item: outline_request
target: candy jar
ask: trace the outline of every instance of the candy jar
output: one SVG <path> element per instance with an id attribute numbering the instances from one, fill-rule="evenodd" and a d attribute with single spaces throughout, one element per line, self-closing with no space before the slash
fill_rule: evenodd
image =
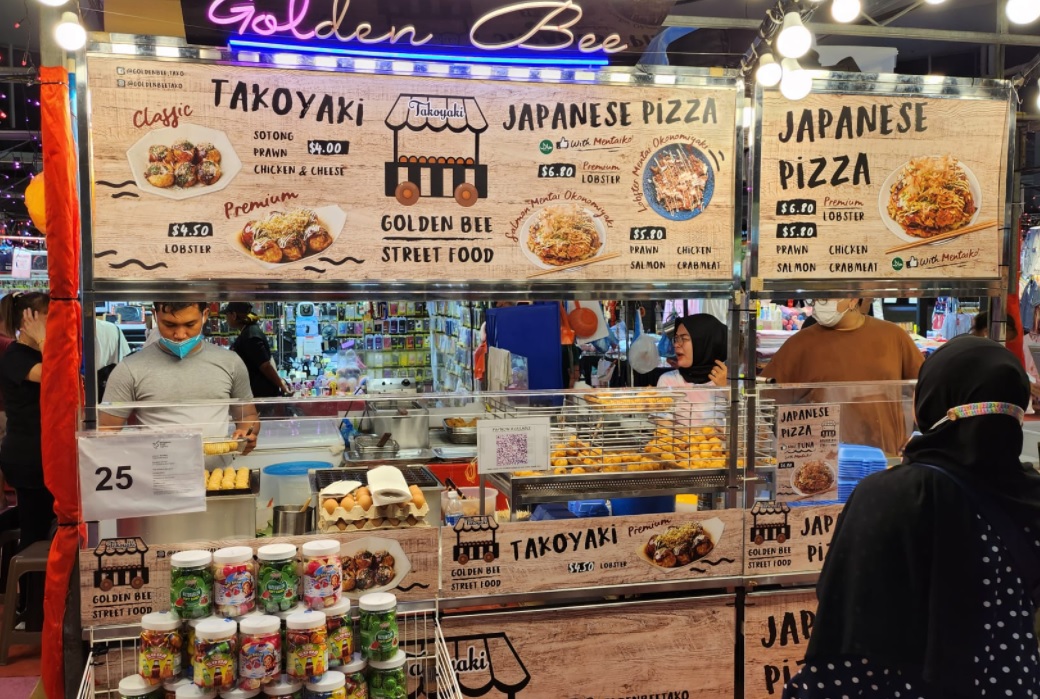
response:
<path id="1" fill-rule="evenodd" d="M 296 546 L 289 544 L 272 544 L 258 548 L 257 557 L 259 561 L 258 582 L 258 606 L 261 612 L 272 614 L 293 609 L 297 604 L 299 593 L 299 576 L 296 558 Z"/>
<path id="2" fill-rule="evenodd" d="M 256 582 L 254 577 L 253 552 L 250 547 L 240 546 L 220 549 L 213 553 L 214 591 L 215 612 L 219 615 L 234 618 L 249 613 L 255 609 Z"/>
<path id="3" fill-rule="evenodd" d="M 237 660 L 237 624 L 229 619 L 211 618 L 203 621 L 197 626 L 193 666 L 193 680 L 196 685 L 204 689 L 230 689 L 235 685 Z"/>
<path id="4" fill-rule="evenodd" d="M 171 609 L 180 619 L 196 619 L 210 616 L 212 609 L 213 579 L 211 568 L 212 556 L 208 551 L 191 550 L 175 553 L 171 556 L 170 563 L 171 584 L 170 591 Z"/>
<path id="5" fill-rule="evenodd" d="M 260 689 L 263 685 L 273 681 L 281 674 L 281 659 L 282 641 L 280 628 L 282 622 L 277 616 L 257 615 L 249 615 L 239 620 L 239 688 L 249 690 Z"/>
<path id="6" fill-rule="evenodd" d="M 120 699 L 158 699 L 161 688 L 148 682 L 148 681 L 139 675 L 131 675 L 120 680 L 118 692 Z"/>
<path id="7" fill-rule="evenodd" d="M 217 691 L 213 689 L 205 690 L 193 684 L 187 684 L 189 685 L 179 686 L 176 691 L 176 699 L 216 699 L 217 695 Z"/>
<path id="8" fill-rule="evenodd" d="M 228 690 L 222 691 L 219 695 L 221 699 L 252 699 L 260 696 L 261 691 L 260 688 L 247 689 L 239 687 L 235 687 Z"/>
<path id="9" fill-rule="evenodd" d="M 354 652 L 353 624 L 350 615 L 351 604 L 349 599 L 344 597 L 336 604 L 326 609 L 329 651 L 329 668 L 337 668 L 346 661 L 350 661 Z"/>
<path id="10" fill-rule="evenodd" d="M 163 682 L 163 695 L 164 699 L 176 699 L 176 693 L 179 688 L 189 686 L 194 687 L 191 679 L 184 677 L 176 677 L 168 679 Z"/>
<path id="11" fill-rule="evenodd" d="M 405 668 L 407 657 L 403 651 L 398 651 L 391 658 L 385 661 L 370 660 L 368 664 L 368 686 L 370 699 L 408 699 L 407 678 Z"/>
<path id="12" fill-rule="evenodd" d="M 340 543 L 332 540 L 319 540 L 305 543 L 302 548 L 303 556 L 304 588 L 304 602 L 312 609 L 320 611 L 337 603 L 341 599 L 342 567 L 340 555 Z"/>
<path id="13" fill-rule="evenodd" d="M 328 650 L 326 620 L 325 613 L 316 611 L 308 611 L 290 615 L 286 622 L 286 673 L 295 680 L 306 681 L 317 678 L 324 674 L 328 668 Z"/>
<path id="14" fill-rule="evenodd" d="M 139 674 L 152 685 L 158 685 L 163 680 L 175 677 L 180 674 L 182 665 L 182 639 L 179 629 L 182 622 L 171 612 L 154 612 L 143 616 L 141 622 L 140 643 L 138 657 Z"/>
<path id="15" fill-rule="evenodd" d="M 267 697 L 283 699 L 302 699 L 303 691 L 303 684 L 291 678 L 286 675 L 282 675 L 277 681 L 264 686 L 263 691 L 263 695 Z"/>
<path id="16" fill-rule="evenodd" d="M 384 662 L 393 658 L 398 651 L 399 641 L 399 633 L 397 619 L 397 599 L 392 593 L 373 593 L 361 597 L 359 601 L 360 615 L 359 631 L 362 652 L 366 659 Z"/>
<path id="17" fill-rule="evenodd" d="M 360 653 L 355 653 L 349 661 L 338 669 L 345 675 L 345 699 L 368 699 L 367 680 L 365 674 L 367 664 Z"/>
<path id="18" fill-rule="evenodd" d="M 319 679 L 306 683 L 306 699 L 345 699 L 345 685 L 346 679 L 342 672 L 335 671 L 327 672 Z"/>

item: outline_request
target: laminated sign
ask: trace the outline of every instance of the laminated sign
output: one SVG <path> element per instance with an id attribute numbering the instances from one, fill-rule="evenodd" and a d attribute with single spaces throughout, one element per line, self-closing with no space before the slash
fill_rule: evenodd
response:
<path id="1" fill-rule="evenodd" d="M 186 431 L 174 433 L 99 433 L 81 434 L 78 438 L 80 488 L 84 519 L 90 521 L 165 514 L 205 511 L 205 478 L 201 431 Z"/>
<path id="2" fill-rule="evenodd" d="M 547 470 L 549 465 L 550 441 L 550 417 L 545 417 L 492 420 L 483 420 L 478 422 L 478 467 L 481 473 L 488 473 L 530 470 Z"/>

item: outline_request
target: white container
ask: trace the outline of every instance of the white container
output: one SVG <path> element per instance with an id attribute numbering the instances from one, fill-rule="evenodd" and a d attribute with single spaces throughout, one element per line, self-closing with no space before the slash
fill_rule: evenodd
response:
<path id="1" fill-rule="evenodd" d="M 263 694 L 267 697 L 278 697 L 297 696 L 303 688 L 303 684 L 294 680 L 287 675 L 282 675 L 277 682 L 266 685 L 263 689 Z"/>
<path id="2" fill-rule="evenodd" d="M 153 685 L 139 675 L 135 674 L 124 678 L 120 680 L 118 693 L 121 698 L 130 699 L 137 697 L 147 697 L 154 694 L 159 689 L 159 685 Z"/>
<path id="3" fill-rule="evenodd" d="M 187 684 L 189 685 L 179 686 L 176 691 L 176 699 L 214 699 L 218 696 L 216 690 L 205 690 L 193 684 Z"/>
<path id="4" fill-rule="evenodd" d="M 306 688 L 308 692 L 323 698 L 331 696 L 333 692 L 344 689 L 346 682 L 346 677 L 342 672 L 334 671 L 328 671 L 319 679 L 315 681 L 306 683 Z"/>

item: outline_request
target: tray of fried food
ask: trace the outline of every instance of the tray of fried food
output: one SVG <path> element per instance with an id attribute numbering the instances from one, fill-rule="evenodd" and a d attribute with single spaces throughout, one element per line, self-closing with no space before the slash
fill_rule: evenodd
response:
<path id="1" fill-rule="evenodd" d="M 656 389 L 651 391 L 642 391 L 636 394 L 626 393 L 618 393 L 607 391 L 595 392 L 582 396 L 585 403 L 595 409 L 610 413 L 631 413 L 640 414 L 651 413 L 671 409 L 675 403 L 675 397 Z"/>
<path id="2" fill-rule="evenodd" d="M 700 427 L 658 427 L 653 437 L 644 447 L 644 452 L 664 464 L 666 468 L 693 469 L 721 469 L 727 466 L 727 452 L 722 433 L 712 426 Z"/>
<path id="3" fill-rule="evenodd" d="M 217 456 L 240 453 L 243 449 L 247 440 L 243 439 L 233 439 L 228 438 L 224 439 L 203 440 L 203 450 L 204 456 Z"/>
<path id="4" fill-rule="evenodd" d="M 251 495 L 259 492 L 259 472 L 246 468 L 217 468 L 205 471 L 206 489 L 207 496 Z"/>

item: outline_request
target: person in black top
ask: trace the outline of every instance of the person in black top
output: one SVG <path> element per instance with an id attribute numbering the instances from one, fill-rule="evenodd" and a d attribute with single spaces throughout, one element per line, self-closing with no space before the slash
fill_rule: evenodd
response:
<path id="1" fill-rule="evenodd" d="M 246 302 L 232 302 L 225 305 L 224 314 L 229 326 L 234 329 L 240 329 L 240 333 L 231 347 L 240 357 L 247 367 L 251 389 L 255 398 L 278 397 L 290 393 L 289 387 L 279 374 L 273 361 L 268 340 L 259 325 L 257 316 L 252 313 L 252 305 Z"/>

